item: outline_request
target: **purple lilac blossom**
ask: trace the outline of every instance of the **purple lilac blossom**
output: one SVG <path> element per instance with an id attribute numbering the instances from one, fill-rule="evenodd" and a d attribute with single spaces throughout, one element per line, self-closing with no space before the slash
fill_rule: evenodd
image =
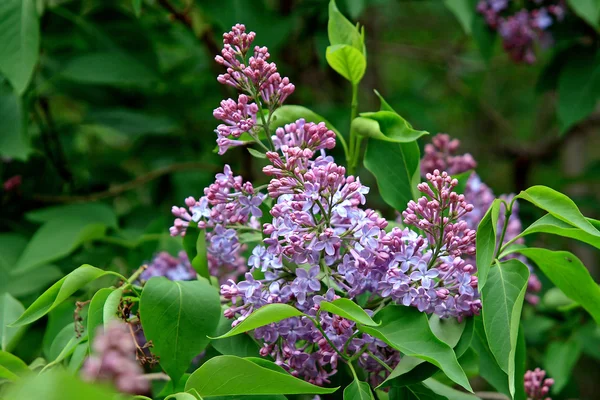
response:
<path id="1" fill-rule="evenodd" d="M 540 369 L 539 367 L 534 370 L 529 370 L 525 373 L 524 380 L 525 391 L 527 396 L 527 400 L 552 400 L 548 395 L 550 391 L 551 386 L 554 384 L 554 380 L 550 378 L 545 379 L 546 373 L 545 371 Z"/>
<path id="2" fill-rule="evenodd" d="M 480 304 L 474 267 L 460 258 L 474 252 L 474 234 L 461 220 L 471 208 L 461 196 L 447 190 L 454 181 L 445 174 L 431 178 L 439 201 L 444 197 L 442 208 L 448 217 L 444 230 L 431 229 L 428 239 L 409 229 L 394 228 L 386 234 L 387 221 L 372 210 L 362 208 L 369 190 L 358 178 L 346 175 L 345 168 L 336 164 L 324 151 L 335 146 L 335 135 L 322 124 L 311 124 L 299 120 L 278 130 L 273 138 L 276 150 L 265 154 L 271 163 L 262 170 L 272 178 L 266 190 L 275 201 L 271 210 L 272 222 L 263 225 L 264 242 L 255 248 L 249 260 L 251 271 L 261 269 L 265 279 L 259 279 L 247 272 L 245 280 L 238 283 L 231 281 L 221 286 L 221 295 L 232 304 L 225 312 L 226 317 L 234 319 L 233 326 L 237 325 L 258 308 L 270 303 L 288 303 L 318 319 L 328 339 L 339 349 L 347 343 L 350 355 L 360 351 L 359 362 L 370 373 L 369 378 L 373 384 L 380 383 L 388 373 L 370 354 L 375 355 L 392 367 L 399 361 L 399 353 L 382 342 L 367 335 L 358 333 L 353 322 L 328 313 L 319 312 L 320 301 L 337 299 L 336 290 L 351 298 L 369 292 L 373 300 L 392 301 L 445 317 L 464 317 L 479 312 Z M 337 369 L 338 355 L 308 317 L 297 317 L 256 329 L 253 336 L 264 343 L 261 355 L 272 355 L 277 363 L 294 375 L 319 385 L 326 384 Z"/>
<path id="3" fill-rule="evenodd" d="M 256 35 L 252 32 L 247 33 L 244 25 L 238 24 L 233 26 L 231 31 L 223 35 L 223 48 L 220 55 L 215 57 L 216 62 L 227 68 L 227 72 L 218 76 L 218 82 L 225 85 L 230 85 L 244 93 L 239 95 L 238 100 L 228 99 L 222 101 L 220 107 L 214 110 L 214 117 L 224 122 L 216 128 L 219 154 L 223 154 L 231 147 L 252 143 L 234 139 L 238 138 L 247 131 L 253 139 L 257 140 L 257 116 L 260 112 L 261 107 L 271 112 L 282 105 L 286 98 L 294 92 L 295 88 L 287 77 L 282 77 L 277 70 L 276 64 L 268 61 L 270 55 L 267 48 L 256 46 L 252 49 L 252 43 Z"/>
<path id="4" fill-rule="evenodd" d="M 476 163 L 470 154 L 457 155 L 461 143 L 456 139 L 451 140 L 447 134 L 439 134 L 433 137 L 431 144 L 426 145 L 425 152 L 421 165 L 423 175 L 432 172 L 436 168 L 441 167 L 451 169 L 458 175 L 476 167 Z M 475 230 L 496 197 L 490 187 L 483 183 L 478 175 L 474 171 L 468 178 L 465 189 L 465 200 L 474 206 L 472 211 L 465 215 L 463 219 L 467 224 L 468 228 Z M 536 294 L 541 290 L 541 283 L 524 256 L 509 255 L 515 257 L 524 262 L 529 268 L 531 273 L 528 284 L 528 292 L 526 296 L 528 302 L 535 305 L 539 302 L 539 298 Z M 503 245 L 511 240 L 522 232 L 522 226 L 519 216 L 518 202 L 515 202 L 506 232 Z M 498 241 L 505 219 L 502 206 L 499 215 Z M 514 195 L 502 195 L 499 197 L 509 203 Z M 467 262 L 475 266 L 475 256 L 466 257 Z M 521 237 L 515 243 L 520 244 L 525 243 Z"/>
<path id="5" fill-rule="evenodd" d="M 234 176 L 229 166 L 225 165 L 223 173 L 218 173 L 215 178 L 215 182 L 203 191 L 206 195 L 197 200 L 189 196 L 185 201 L 187 208 L 174 206 L 171 212 L 177 217 L 170 231 L 173 236 L 184 236 L 187 229 L 190 225 L 206 230 L 207 254 L 211 275 L 218 277 L 221 283 L 231 279 L 235 280 L 246 271 L 246 260 L 242 255 L 247 246 L 239 242 L 237 231 L 231 227 L 246 229 L 250 231 L 259 231 L 260 226 L 257 218 L 262 217 L 262 212 L 259 208 L 266 196 L 261 193 L 256 193 L 251 183 L 242 181 L 241 176 Z"/>
<path id="6" fill-rule="evenodd" d="M 528 7 L 514 11 L 513 0 L 480 0 L 477 6 L 477 10 L 484 18 L 490 28 L 497 31 L 502 39 L 504 48 L 514 62 L 532 64 L 536 62 L 535 46 L 540 45 L 548 48 L 553 42 L 552 34 L 547 30 L 555 23 L 563 20 L 566 10 L 565 0 L 544 0 L 529 2 Z"/>
<path id="7" fill-rule="evenodd" d="M 157 254 L 147 266 L 147 267 L 140 276 L 140 280 L 144 282 L 155 276 L 163 276 L 170 280 L 191 280 L 196 279 L 196 273 L 192 267 L 185 251 L 181 251 L 176 258 L 165 252 L 161 252 Z"/>
<path id="8" fill-rule="evenodd" d="M 86 360 L 80 374 L 84 380 L 112 383 L 116 389 L 123 393 L 143 395 L 148 393 L 150 389 L 149 381 L 143 378 L 143 370 L 136 360 L 136 346 L 130 331 L 125 323 L 113 322 L 104 330 L 101 326 L 92 344 L 93 352 Z"/>

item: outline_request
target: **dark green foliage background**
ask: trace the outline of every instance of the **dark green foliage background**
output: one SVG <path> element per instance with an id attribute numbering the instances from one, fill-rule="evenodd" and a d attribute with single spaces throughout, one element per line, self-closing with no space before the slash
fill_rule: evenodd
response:
<path id="1" fill-rule="evenodd" d="M 144 1 L 138 17 L 130 1 L 82 0 L 48 0 L 35 3 L 40 17 L 40 53 L 31 82 L 19 100 L 7 79 L 0 77 L 0 155 L 7 158 L 0 165 L 0 182 L 21 174 L 23 182 L 18 190 L 0 192 L 0 293 L 10 292 L 27 307 L 50 284 L 84 262 L 127 275 L 159 251 L 180 251 L 182 242 L 168 237 L 172 204 L 182 205 L 185 196 L 199 197 L 225 162 L 246 179 L 261 184 L 267 182 L 261 171 L 264 162 L 237 148 L 220 157 L 215 152 L 215 120 L 212 113 L 222 99 L 235 96 L 234 90 L 216 83 L 220 67 L 212 60 L 220 48 L 220 35 L 238 21 L 257 33 L 256 44 L 268 46 L 273 60 L 297 87 L 287 104 L 301 104 L 323 116 L 344 133 L 348 131 L 350 86 L 326 64 L 327 30 L 327 2 L 318 0 L 260 0 Z M 580 32 L 574 27 L 552 49 L 538 52 L 538 61 L 533 67 L 513 64 L 495 41 L 488 61 L 483 58 L 476 39 L 466 35 L 454 15 L 440 1 L 340 0 L 337 4 L 345 14 L 365 25 L 368 68 L 360 88 L 359 112 L 377 110 L 380 103 L 371 89 L 375 88 L 415 129 L 447 133 L 462 140 L 463 148 L 477 159 L 479 176 L 498 194 L 516 192 L 535 184 L 545 185 L 572 196 L 587 217 L 600 218 L 600 114 L 596 111 L 564 132 L 558 114 L 560 95 L 556 90 L 562 65 L 570 60 L 573 75 L 590 76 L 597 70 L 596 43 L 572 46 Z M 529 367 L 562 364 L 561 348 L 548 349 L 548 343 L 574 343 L 583 354 L 558 399 L 599 392 L 599 381 L 592 376 L 598 369 L 600 335 L 578 309 L 561 311 L 547 281 L 542 277 L 545 287 L 539 311 L 525 308 L 524 331 L 532 357 Z M 98 216 L 96 211 L 71 214 L 55 226 L 58 233 L 74 220 L 84 226 L 101 223 L 100 230 L 67 244 L 65 253 L 44 261 L 28 272 L 41 282 L 36 287 L 19 289 L 28 279 L 17 280 L 13 271 L 24 247 L 45 220 L 30 213 L 49 206 L 100 202 L 113 210 L 118 222 Z M 70 320 L 72 307 L 58 307 L 49 317 L 27 330 L 15 353 L 28 362 L 49 351 L 53 338 Z M 556 237 L 541 236 L 534 246 L 573 251 L 599 280 L 598 255 L 589 247 Z M 374 178 L 363 168 L 358 168 L 362 180 L 371 187 L 368 203 L 392 219 L 395 212 L 380 199 Z M 522 204 L 521 213 L 525 227 L 542 214 L 528 204 Z M 25 139 L 16 152 L 3 146 L 9 137 Z M 590 84 L 589 97 L 599 97 L 600 85 Z M 42 257 L 53 249 L 33 249 Z M 339 147 L 333 153 L 343 159 Z"/>

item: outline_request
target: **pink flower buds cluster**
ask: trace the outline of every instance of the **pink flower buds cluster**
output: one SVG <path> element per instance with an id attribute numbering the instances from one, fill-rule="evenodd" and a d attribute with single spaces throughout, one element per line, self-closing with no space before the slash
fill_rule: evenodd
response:
<path id="1" fill-rule="evenodd" d="M 217 62 L 227 68 L 227 72 L 218 76 L 217 80 L 222 84 L 229 85 L 245 93 L 239 96 L 238 101 L 231 99 L 222 101 L 221 106 L 214 111 L 214 116 L 226 123 L 218 126 L 216 131 L 218 135 L 217 142 L 219 146 L 219 153 L 223 154 L 232 146 L 245 145 L 244 141 L 234 140 L 245 132 L 249 132 L 254 139 L 258 140 L 254 134 L 256 123 L 256 116 L 263 107 L 271 113 L 277 108 L 294 92 L 295 88 L 288 78 L 280 76 L 276 64 L 268 61 L 270 55 L 266 47 L 254 46 L 253 55 L 248 58 L 255 33 L 251 32 L 247 33 L 244 25 L 238 24 L 233 27 L 231 31 L 223 35 L 224 46 L 220 55 L 215 58 Z M 256 103 L 249 103 L 252 99 Z"/>
<path id="2" fill-rule="evenodd" d="M 121 392 L 131 394 L 147 394 L 150 388 L 149 381 L 143 378 L 143 371 L 136 359 L 136 346 L 133 338 L 125 323 L 113 322 L 108 326 L 104 332 L 100 332 L 94 339 L 92 346 L 93 352 L 85 362 L 81 372 L 83 380 L 92 381 L 99 381 L 111 383 Z"/>
<path id="3" fill-rule="evenodd" d="M 425 145 L 424 149 L 425 153 L 421 161 L 421 167 L 422 175 L 432 172 L 436 169 L 446 172 L 451 175 L 459 174 L 475 168 L 477 164 L 470 154 L 455 155 L 460 145 L 459 139 L 453 139 L 447 134 L 440 133 L 432 138 L 432 143 Z"/>
<path id="4" fill-rule="evenodd" d="M 549 394 L 551 386 L 554 384 L 554 380 L 550 378 L 544 379 L 546 375 L 546 371 L 539 369 L 541 368 L 537 368 L 533 371 L 529 370 L 525 373 L 524 379 L 524 383 L 526 395 L 528 400 L 551 400 L 551 398 L 547 396 Z"/>
<path id="5" fill-rule="evenodd" d="M 290 147 L 308 148 L 314 151 L 324 149 L 332 149 L 336 146 L 335 133 L 331 130 L 329 130 L 323 122 L 316 124 L 311 122 L 307 123 L 304 119 L 298 119 L 295 123 L 287 124 L 282 128 L 278 128 L 273 138 L 273 142 L 277 151 L 284 145 Z"/>
<path id="6" fill-rule="evenodd" d="M 426 194 L 416 202 L 411 200 L 408 204 L 408 208 L 402 214 L 406 224 L 415 226 L 422 230 L 426 233 L 430 243 L 437 243 L 449 255 L 456 257 L 466 254 L 475 254 L 475 239 L 476 231 L 468 228 L 467 223 L 460 220 L 464 215 L 473 210 L 473 205 L 466 202 L 464 195 L 460 195 L 453 191 L 459 182 L 446 173 L 435 170 L 432 175 L 427 173 L 426 177 L 430 183 L 422 183 L 417 186 L 419 191 Z"/>

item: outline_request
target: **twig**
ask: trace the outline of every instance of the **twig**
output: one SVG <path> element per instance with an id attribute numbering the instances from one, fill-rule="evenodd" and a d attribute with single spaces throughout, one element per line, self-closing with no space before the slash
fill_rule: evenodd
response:
<path id="1" fill-rule="evenodd" d="M 31 197 L 36 201 L 52 203 L 72 203 L 96 201 L 107 198 L 118 196 L 125 192 L 143 185 L 164 175 L 179 171 L 194 169 L 202 169 L 213 172 L 218 172 L 218 167 L 201 162 L 184 162 L 170 165 L 166 167 L 160 168 L 138 177 L 128 182 L 116 185 L 104 191 L 83 195 L 53 195 L 35 194 Z"/>

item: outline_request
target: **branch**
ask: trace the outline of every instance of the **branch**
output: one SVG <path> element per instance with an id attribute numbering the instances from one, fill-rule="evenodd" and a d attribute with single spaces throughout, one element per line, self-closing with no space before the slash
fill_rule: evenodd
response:
<path id="1" fill-rule="evenodd" d="M 107 198 L 118 196 L 125 192 L 143 185 L 164 175 L 179 171 L 194 169 L 201 169 L 213 172 L 218 172 L 218 167 L 208 164 L 200 162 L 185 162 L 170 165 L 150 172 L 144 175 L 138 177 L 128 182 L 116 185 L 104 191 L 82 195 L 55 195 L 35 194 L 31 197 L 36 201 L 51 203 L 68 203 L 91 202 Z"/>

